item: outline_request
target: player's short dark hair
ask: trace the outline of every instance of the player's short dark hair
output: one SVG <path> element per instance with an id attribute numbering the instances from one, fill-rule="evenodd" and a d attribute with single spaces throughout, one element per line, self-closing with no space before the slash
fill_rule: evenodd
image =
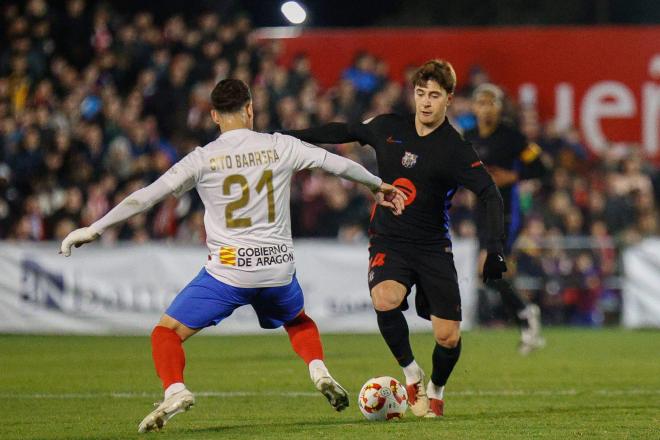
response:
<path id="1" fill-rule="evenodd" d="M 211 94 L 211 100 L 214 109 L 221 113 L 234 113 L 242 109 L 252 99 L 250 89 L 242 80 L 236 79 L 224 79 L 215 86 Z"/>
<path id="2" fill-rule="evenodd" d="M 412 82 L 413 86 L 419 86 L 424 87 L 429 80 L 435 81 L 448 93 L 453 93 L 456 86 L 456 74 L 452 65 L 448 61 L 442 60 L 434 59 L 428 61 L 418 68 L 412 78 Z"/>

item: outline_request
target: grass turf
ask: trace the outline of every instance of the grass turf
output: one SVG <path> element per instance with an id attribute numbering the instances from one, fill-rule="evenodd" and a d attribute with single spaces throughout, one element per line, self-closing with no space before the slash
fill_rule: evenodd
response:
<path id="1" fill-rule="evenodd" d="M 514 331 L 475 331 L 464 334 L 462 356 L 451 378 L 446 394 L 445 416 L 442 420 L 416 419 L 409 411 L 402 421 L 383 423 L 366 422 L 357 408 L 356 398 L 363 381 L 374 375 L 402 376 L 379 335 L 324 335 L 326 362 L 334 375 L 351 393 L 351 406 L 343 413 L 335 413 L 312 385 L 305 366 L 293 353 L 284 334 L 257 336 L 195 337 L 185 343 L 187 358 L 186 377 L 189 388 L 198 394 L 195 408 L 173 418 L 163 431 L 146 437 L 160 439 L 338 439 L 405 438 L 480 439 L 509 438 L 561 439 L 644 438 L 660 439 L 660 332 L 652 331 L 554 329 L 546 332 L 548 347 L 524 359 L 515 352 L 516 335 Z M 146 438 L 137 434 L 137 423 L 152 409 L 151 404 L 160 398 L 159 383 L 151 365 L 149 339 L 144 337 L 11 336 L 0 336 L 0 439 L 105 439 Z M 433 341 L 430 334 L 414 334 L 411 339 L 420 364 L 430 373 L 430 357 Z"/>

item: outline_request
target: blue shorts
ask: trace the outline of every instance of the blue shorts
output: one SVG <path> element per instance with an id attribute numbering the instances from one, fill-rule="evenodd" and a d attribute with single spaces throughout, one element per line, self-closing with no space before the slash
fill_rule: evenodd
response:
<path id="1" fill-rule="evenodd" d="M 198 275 L 178 294 L 168 308 L 165 313 L 190 328 L 198 329 L 217 324 L 232 314 L 234 310 L 241 306 L 249 304 L 255 309 L 261 328 L 270 329 L 277 328 L 293 320 L 302 310 L 304 306 L 303 292 L 294 274 L 290 284 L 284 286 L 255 288 L 241 288 L 228 285 L 216 279 L 207 273 L 206 269 L 202 268 Z"/>

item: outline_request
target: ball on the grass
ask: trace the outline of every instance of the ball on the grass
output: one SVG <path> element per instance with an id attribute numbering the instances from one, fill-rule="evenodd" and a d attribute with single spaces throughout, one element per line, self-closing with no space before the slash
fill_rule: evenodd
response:
<path id="1" fill-rule="evenodd" d="M 358 397 L 358 405 L 363 415 L 370 421 L 382 421 L 394 419 L 399 419 L 403 417 L 408 406 L 407 401 L 407 393 L 405 388 L 397 379 L 387 376 L 382 376 L 369 379 L 364 385 L 361 390 Z"/>

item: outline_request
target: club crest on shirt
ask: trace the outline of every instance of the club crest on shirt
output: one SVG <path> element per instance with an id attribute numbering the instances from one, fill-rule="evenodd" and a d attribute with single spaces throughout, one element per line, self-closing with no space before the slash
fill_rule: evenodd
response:
<path id="1" fill-rule="evenodd" d="M 418 155 L 410 153 L 411 152 L 406 151 L 403 156 L 401 162 L 403 166 L 407 168 L 411 168 L 415 165 L 417 161 Z"/>

